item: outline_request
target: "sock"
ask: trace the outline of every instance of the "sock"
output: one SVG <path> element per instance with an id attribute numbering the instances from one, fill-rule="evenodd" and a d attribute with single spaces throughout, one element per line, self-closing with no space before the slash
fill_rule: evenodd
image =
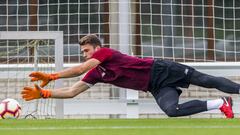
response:
<path id="1" fill-rule="evenodd" d="M 219 109 L 223 104 L 225 102 L 220 98 L 221 99 L 208 100 L 207 103 L 207 110 Z"/>

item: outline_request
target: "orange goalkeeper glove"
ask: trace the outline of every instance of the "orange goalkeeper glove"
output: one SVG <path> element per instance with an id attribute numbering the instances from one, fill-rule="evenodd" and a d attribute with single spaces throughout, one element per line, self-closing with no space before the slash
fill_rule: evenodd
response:
<path id="1" fill-rule="evenodd" d="M 35 99 L 44 98 L 50 98 L 51 96 L 51 92 L 50 90 L 46 90 L 42 89 L 36 84 L 34 84 L 34 88 L 30 87 L 24 87 L 21 93 L 22 94 L 22 98 L 26 101 L 27 101 Z"/>
<path id="2" fill-rule="evenodd" d="M 42 80 L 42 82 L 40 86 L 43 87 L 47 85 L 50 81 L 55 80 L 59 78 L 59 75 L 57 74 L 49 74 L 41 72 L 33 72 L 29 75 L 31 78 L 32 83 L 34 81 Z"/>

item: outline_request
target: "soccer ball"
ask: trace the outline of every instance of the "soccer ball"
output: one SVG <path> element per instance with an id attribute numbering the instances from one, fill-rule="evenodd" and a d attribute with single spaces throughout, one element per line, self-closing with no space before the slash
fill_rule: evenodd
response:
<path id="1" fill-rule="evenodd" d="M 21 107 L 20 105 L 16 100 L 8 98 L 8 99 L 3 100 L 0 104 L 0 119 L 16 119 L 20 116 L 21 112 Z"/>

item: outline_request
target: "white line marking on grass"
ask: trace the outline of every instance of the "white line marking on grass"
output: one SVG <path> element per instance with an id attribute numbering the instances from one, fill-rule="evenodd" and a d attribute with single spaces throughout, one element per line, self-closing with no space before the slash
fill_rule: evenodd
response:
<path id="1" fill-rule="evenodd" d="M 9 127 L 3 128 L 5 127 L 0 127 L 0 130 L 34 130 L 83 130 L 106 129 L 232 129 L 239 128 L 240 130 L 240 125 L 224 126 L 219 126 L 215 125 L 217 126 L 97 126 L 92 126 L 74 127 L 19 127 L 13 128 L 15 127 Z"/>

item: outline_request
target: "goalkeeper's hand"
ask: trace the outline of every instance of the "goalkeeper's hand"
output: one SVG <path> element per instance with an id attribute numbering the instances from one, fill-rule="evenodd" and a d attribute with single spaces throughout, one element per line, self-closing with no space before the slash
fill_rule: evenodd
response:
<path id="1" fill-rule="evenodd" d="M 42 82 L 40 86 L 43 87 L 47 85 L 50 81 L 55 80 L 59 78 L 58 74 L 49 74 L 41 72 L 33 72 L 29 75 L 31 78 L 32 83 L 34 81 L 42 80 Z"/>
<path id="2" fill-rule="evenodd" d="M 21 93 L 22 94 L 22 98 L 26 101 L 32 100 L 35 99 L 43 98 L 47 98 L 51 97 L 51 91 L 49 90 L 45 90 L 41 88 L 36 84 L 35 83 L 34 88 L 30 87 L 24 87 Z"/>

